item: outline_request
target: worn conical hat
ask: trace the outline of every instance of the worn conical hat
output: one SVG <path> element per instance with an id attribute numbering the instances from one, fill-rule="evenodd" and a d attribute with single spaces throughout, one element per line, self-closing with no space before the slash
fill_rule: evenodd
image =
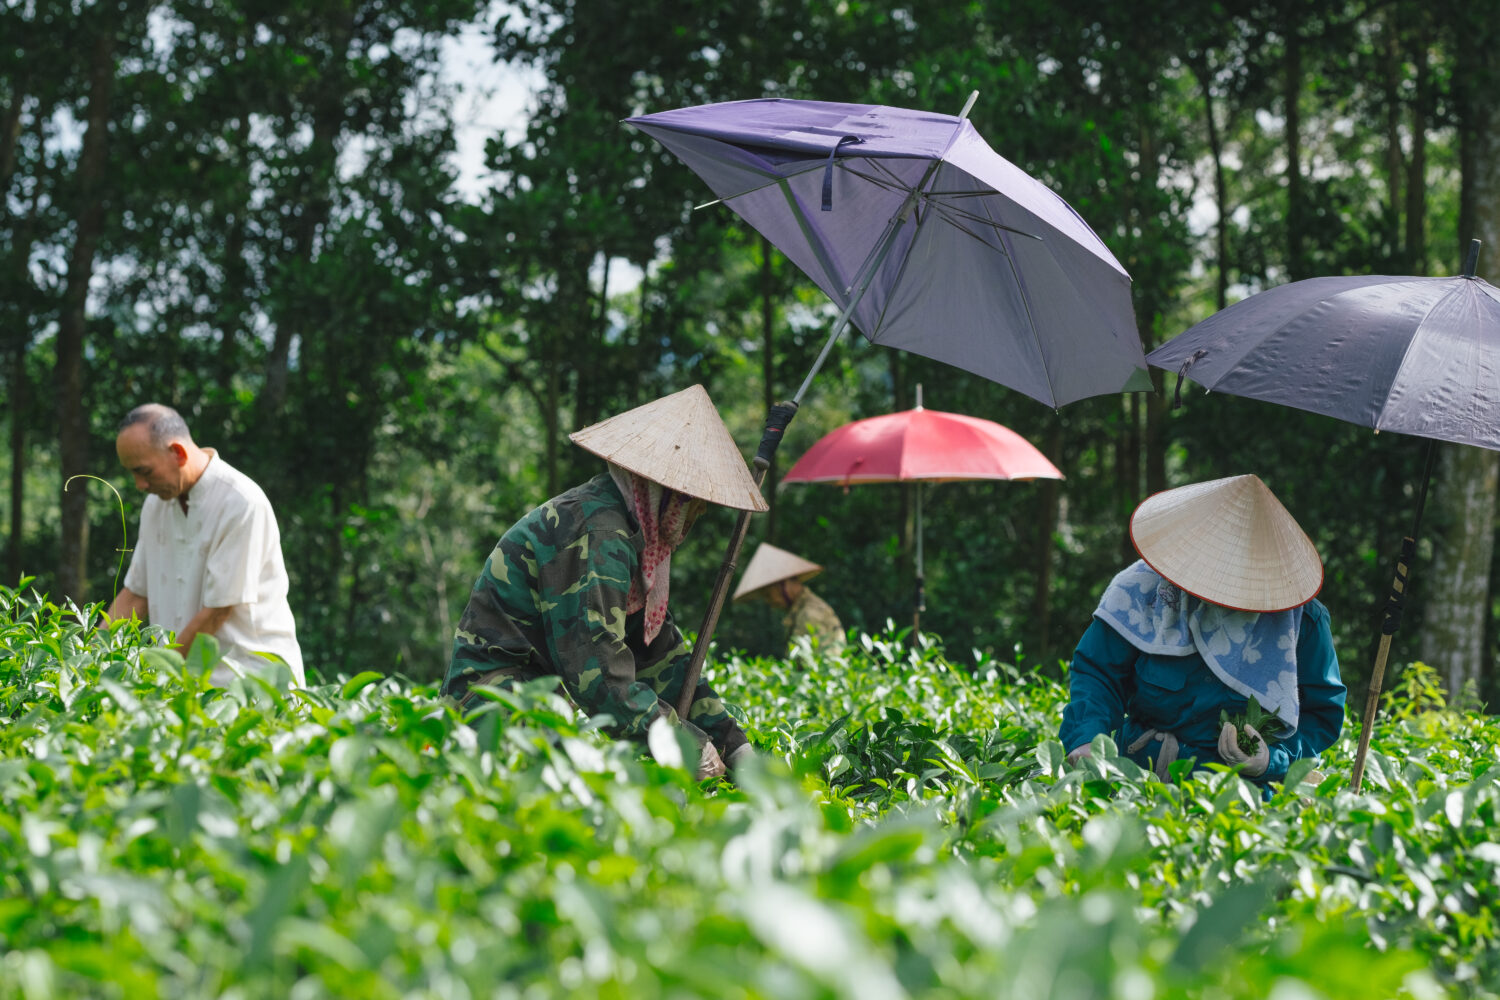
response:
<path id="1" fill-rule="evenodd" d="M 742 510 L 765 511 L 769 508 L 747 467 L 746 462 L 702 385 L 695 385 L 569 434 L 570 439 L 581 447 L 621 467 L 684 494 Z"/>
<path id="2" fill-rule="evenodd" d="M 768 543 L 760 543 L 747 567 L 731 599 L 736 600 L 776 583 L 789 579 L 806 580 L 822 571 L 823 567 Z"/>
<path id="3" fill-rule="evenodd" d="M 1323 566 L 1314 545 L 1289 513 L 1256 475 L 1244 475 L 1190 485 L 1159 493 L 1140 503 L 1129 525 L 1132 541 L 1142 558 L 1163 577 L 1190 594 L 1227 608 L 1256 612 L 1279 611 L 1297 607 L 1314 597 L 1323 583 Z"/>

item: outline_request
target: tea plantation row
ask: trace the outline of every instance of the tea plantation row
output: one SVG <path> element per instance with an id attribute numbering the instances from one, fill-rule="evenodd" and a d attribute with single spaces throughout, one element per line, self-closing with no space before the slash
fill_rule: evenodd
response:
<path id="1" fill-rule="evenodd" d="M 23 997 L 494 997 L 1039 998 L 1496 996 L 1500 845 L 1495 839 L 1500 728 L 1489 717 L 1459 715 L 1417 684 L 1390 703 L 1362 795 L 1346 790 L 1351 731 L 1323 764 L 1329 778 L 1265 801 L 1224 771 L 1160 783 L 1101 743 L 1093 759 L 1068 770 L 1053 735 L 1066 693 L 1057 683 L 975 655 L 961 664 L 927 641 L 868 636 L 837 660 L 804 648 L 784 662 L 718 657 L 713 682 L 740 709 L 765 765 L 709 786 L 601 735 L 552 690 L 497 691 L 467 717 L 426 688 L 372 673 L 303 691 L 247 680 L 211 689 L 203 662 L 185 664 L 131 626 L 98 628 L 97 612 L 60 611 L 35 594 L 0 589 L 0 995 Z M 670 762 L 677 745 L 658 732 L 656 757 Z"/>

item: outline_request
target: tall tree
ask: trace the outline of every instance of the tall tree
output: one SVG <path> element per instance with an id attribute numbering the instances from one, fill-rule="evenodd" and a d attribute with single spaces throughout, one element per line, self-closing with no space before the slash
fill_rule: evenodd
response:
<path id="1" fill-rule="evenodd" d="M 82 23 L 82 50 L 87 60 L 82 145 L 74 175 L 73 233 L 58 324 L 56 384 L 61 484 L 62 543 L 56 582 L 58 592 L 80 602 L 87 600 L 87 565 L 88 539 L 87 492 L 80 488 L 68 489 L 68 481 L 75 475 L 89 473 L 90 416 L 84 402 L 85 334 L 89 293 L 95 267 L 95 254 L 105 226 L 111 122 L 118 48 L 122 40 L 144 33 L 145 18 L 137 15 L 118 25 L 110 19 L 112 12 L 96 8 Z"/>
<path id="2" fill-rule="evenodd" d="M 1443 445 L 1432 492 L 1434 532 L 1433 566 L 1420 586 L 1426 591 L 1425 620 L 1421 643 L 1421 657 L 1440 671 L 1455 694 L 1469 682 L 1484 683 L 1490 676 L 1491 653 L 1486 640 L 1490 609 L 1490 577 L 1494 546 L 1497 489 L 1500 485 L 1500 453 L 1468 446 Z M 1492 281 L 1500 279 L 1500 262 L 1494 248 L 1500 248 L 1500 101 L 1494 98 L 1496 78 L 1487 54 L 1496 34 L 1488 19 L 1461 14 L 1455 23 L 1457 58 L 1454 84 L 1461 117 L 1463 206 L 1460 233 L 1482 241 L 1487 250 L 1481 257 L 1480 273 Z"/>

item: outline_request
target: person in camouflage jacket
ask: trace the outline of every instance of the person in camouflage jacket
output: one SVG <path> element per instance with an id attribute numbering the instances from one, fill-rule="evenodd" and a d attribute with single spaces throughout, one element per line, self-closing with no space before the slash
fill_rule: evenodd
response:
<path id="1" fill-rule="evenodd" d="M 699 680 L 686 721 L 675 713 L 691 652 L 665 605 L 665 578 L 643 586 L 643 571 L 656 557 L 665 571 L 671 547 L 679 541 L 708 498 L 668 486 L 639 472 L 652 462 L 628 451 L 605 456 L 636 460 L 637 473 L 611 463 L 611 470 L 544 503 L 507 530 L 484 564 L 458 627 L 443 692 L 467 702 L 474 685 L 515 683 L 551 675 L 558 676 L 571 700 L 588 715 L 608 715 L 613 721 L 605 730 L 618 737 L 642 740 L 657 717 L 684 727 L 701 748 L 700 777 L 711 777 L 753 753 L 746 737 L 709 684 Z M 655 498 L 645 520 L 680 509 L 675 531 L 654 539 L 638 512 L 648 493 Z M 763 506 L 750 475 L 710 402 L 711 422 L 703 415 L 700 402 L 693 424 L 715 424 L 732 451 L 731 477 L 735 464 Z M 697 493 L 715 493 L 718 488 L 683 481 L 675 466 L 660 475 Z M 688 418 L 656 413 L 642 426 L 672 425 Z M 659 587 L 663 601 L 655 608 L 645 593 Z M 591 450 L 588 439 L 590 427 L 572 437 Z M 611 419 L 630 419 L 638 410 Z M 681 447 L 704 446 L 690 440 Z"/>

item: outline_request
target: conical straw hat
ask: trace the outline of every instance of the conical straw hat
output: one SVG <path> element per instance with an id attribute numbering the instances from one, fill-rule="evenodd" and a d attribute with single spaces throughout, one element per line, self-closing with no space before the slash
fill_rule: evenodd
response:
<path id="1" fill-rule="evenodd" d="M 1215 604 L 1244 611 L 1267 612 L 1294 608 L 1313 598 L 1321 587 L 1324 567 L 1312 542 L 1267 487 L 1255 475 L 1244 475 L 1190 485 L 1160 493 L 1141 502 L 1131 519 L 1131 539 L 1143 559 L 1162 576 L 1188 593 Z"/>
<path id="2" fill-rule="evenodd" d="M 788 579 L 806 580 L 822 571 L 823 567 L 770 544 L 761 542 L 747 566 L 733 595 L 733 600 L 737 600 L 763 588 Z"/>
<path id="3" fill-rule="evenodd" d="M 702 385 L 695 385 L 569 434 L 570 440 L 602 458 L 671 489 L 718 504 L 743 510 L 764 511 L 769 509 L 740 452 Z"/>

